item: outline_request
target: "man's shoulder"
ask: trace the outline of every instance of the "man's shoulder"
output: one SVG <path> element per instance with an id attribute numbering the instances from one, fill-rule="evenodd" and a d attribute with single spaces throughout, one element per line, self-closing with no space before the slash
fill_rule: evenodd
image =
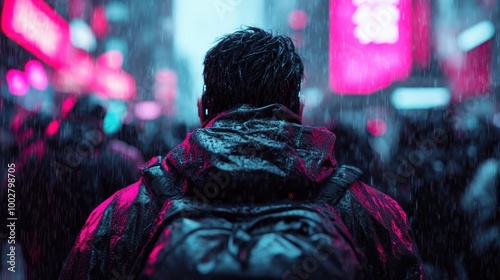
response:
<path id="1" fill-rule="evenodd" d="M 406 214 L 399 204 L 392 198 L 386 194 L 372 187 L 367 184 L 360 181 L 357 181 L 349 190 L 351 195 L 364 209 L 377 218 L 377 220 L 383 220 L 384 218 L 399 219 L 406 221 Z"/>
<path id="2" fill-rule="evenodd" d="M 152 199 L 146 188 L 142 182 L 142 179 L 132 184 L 117 191 L 93 210 L 88 219 L 87 224 L 95 222 L 101 219 L 108 214 L 114 213 L 111 215 L 115 217 L 125 214 L 129 208 L 133 206 L 144 205 L 152 203 Z"/>
<path id="3" fill-rule="evenodd" d="M 105 276 L 113 267 L 130 267 L 128 255 L 120 253 L 126 251 L 133 255 L 138 254 L 145 243 L 149 234 L 150 228 L 159 211 L 158 206 L 141 180 L 118 191 L 102 203 L 92 212 L 80 233 L 68 258 L 60 279 L 70 279 L 81 278 L 85 275 L 89 275 L 93 262 L 105 263 L 98 269 L 106 269 L 98 272 Z"/>
<path id="4" fill-rule="evenodd" d="M 356 181 L 340 202 L 340 213 L 353 237 L 353 239 L 365 255 L 372 256 L 369 267 L 369 274 L 374 275 L 378 279 L 429 279 L 425 271 L 410 227 L 405 213 L 396 201 L 382 192 L 360 181 Z"/>
<path id="5" fill-rule="evenodd" d="M 151 195 L 148 190 L 144 184 L 142 177 L 136 182 L 115 192 L 110 198 L 112 203 L 114 203 L 116 208 L 127 208 L 131 206 L 136 203 L 142 204 L 147 203 L 152 199 Z"/>
<path id="6" fill-rule="evenodd" d="M 138 168 L 142 174 L 141 178 L 136 182 L 117 191 L 95 209 L 90 216 L 88 220 L 104 218 L 108 213 L 112 213 L 113 221 L 128 217 L 131 212 L 135 212 L 147 210 L 148 213 L 155 209 L 159 210 L 164 202 L 179 195 L 180 189 L 176 181 L 171 174 L 167 171 L 165 166 L 164 157 L 157 156 L 144 164 Z"/>

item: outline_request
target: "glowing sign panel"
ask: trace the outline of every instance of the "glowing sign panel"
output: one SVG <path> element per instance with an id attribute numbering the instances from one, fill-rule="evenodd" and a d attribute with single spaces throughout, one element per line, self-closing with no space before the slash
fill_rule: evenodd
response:
<path id="1" fill-rule="evenodd" d="M 357 25 L 354 30 L 355 37 L 363 44 L 374 43 L 388 43 L 393 44 L 397 42 L 399 38 L 399 31 L 398 22 L 400 17 L 400 13 L 396 5 L 399 3 L 399 0 L 385 1 L 353 0 L 354 4 L 357 5 L 356 11 L 352 17 L 352 22 Z"/>
<path id="2" fill-rule="evenodd" d="M 96 65 L 94 58 L 87 53 L 72 47 L 70 37 L 70 28 L 68 23 L 49 6 L 41 0 L 5 0 L 2 11 L 1 28 L 6 35 L 47 64 L 56 69 L 60 78 L 57 83 L 60 87 L 69 88 L 73 91 L 95 91 L 110 98 L 123 99 L 131 99 L 135 97 L 135 82 L 133 77 L 121 69 L 122 59 L 115 59 L 111 65 Z M 40 89 L 46 87 L 43 73 L 39 71 L 40 67 L 27 67 L 30 81 L 34 82 L 33 86 Z M 22 95 L 26 91 L 23 85 L 24 78 L 13 72 L 11 85 L 14 94 Z"/>
<path id="3" fill-rule="evenodd" d="M 412 43 L 411 0 L 330 0 L 330 72 L 329 77 L 330 87 L 335 93 L 344 94 L 370 94 L 389 86 L 393 81 L 407 78 L 411 72 L 412 62 Z"/>
<path id="4" fill-rule="evenodd" d="M 69 52 L 71 48 L 69 37 L 69 27 L 67 23 L 45 3 L 39 0 L 5 0 L 4 7 L 2 13 L 2 31 L 9 37 L 38 57 L 46 63 L 54 67 L 60 67 L 64 65 L 67 60 Z"/>

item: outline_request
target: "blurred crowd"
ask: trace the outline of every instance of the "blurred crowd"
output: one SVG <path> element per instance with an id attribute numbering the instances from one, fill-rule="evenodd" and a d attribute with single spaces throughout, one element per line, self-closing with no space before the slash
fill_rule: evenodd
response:
<path id="1" fill-rule="evenodd" d="M 487 98 L 478 98 L 442 109 L 429 110 L 413 115 L 395 115 L 399 125 L 397 145 L 390 146 L 389 157 L 381 157 L 373 144 L 374 136 L 369 133 L 358 133 L 350 125 L 335 120 L 325 125 L 337 135 L 335 153 L 339 163 L 357 166 L 364 171 L 363 180 L 394 198 L 406 210 L 425 263 L 435 279 L 495 279 L 499 275 L 498 260 L 500 253 L 499 193 L 500 179 L 500 117 L 495 112 L 495 102 Z M 80 97 L 70 96 L 51 113 L 29 111 L 9 100 L 0 99 L 0 109 L 3 121 L 0 133 L 2 167 L 14 162 L 16 166 L 16 198 L 18 221 L 17 228 L 19 244 L 24 260 L 23 266 L 28 279 L 56 279 L 65 259 L 86 219 L 94 208 L 119 189 L 138 180 L 140 175 L 137 167 L 155 155 L 165 154 L 182 141 L 186 134 L 193 128 L 165 116 L 149 121 L 135 119 L 123 124 L 119 131 L 110 135 L 103 131 L 103 120 L 106 113 L 106 102 L 96 96 L 86 95 Z M 6 209 L 6 187 L 0 189 L 2 209 Z M 6 178 L 7 168 L 1 168 L 1 177 Z M 7 269 L 3 260 L 0 269 Z"/>
<path id="2" fill-rule="evenodd" d="M 399 113 L 394 116 L 400 122 L 397 144 L 390 147 L 390 155 L 388 160 L 382 160 L 375 149 L 370 149 L 374 136 L 368 133 L 361 135 L 353 132 L 348 125 L 337 125 L 332 128 L 338 138 L 336 144 L 336 156 L 339 161 L 357 166 L 364 170 L 366 175 L 363 179 L 392 197 L 401 204 L 407 214 L 424 261 L 434 279 L 498 279 L 500 272 L 497 261 L 500 254 L 500 222 L 499 218 L 500 184 L 500 129 L 496 103 L 491 97 L 468 98 L 465 102 L 442 109 L 427 110 L 411 114 Z"/>

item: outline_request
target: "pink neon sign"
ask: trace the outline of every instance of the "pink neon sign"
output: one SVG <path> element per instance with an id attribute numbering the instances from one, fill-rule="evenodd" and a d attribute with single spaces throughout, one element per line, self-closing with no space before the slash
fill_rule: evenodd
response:
<path id="1" fill-rule="evenodd" d="M 409 76 L 412 66 L 412 28 L 411 15 L 412 5 L 411 0 L 330 0 L 330 34 L 329 83 L 332 91 L 339 94 L 370 94 L 389 86 L 394 80 L 403 80 Z"/>
<path id="2" fill-rule="evenodd" d="M 441 61 L 441 66 L 443 71 L 447 77 L 450 85 L 450 89 L 452 93 L 452 102 L 460 102 L 469 96 L 476 96 L 486 94 L 490 91 L 491 87 L 490 81 L 491 73 L 491 55 L 494 41 L 490 40 L 465 53 L 461 58 L 461 62 L 459 63 L 451 57 L 447 57 Z"/>
<path id="3" fill-rule="evenodd" d="M 413 53 L 414 65 L 420 68 L 430 68 L 431 52 L 431 15 L 431 0 L 413 0 L 413 10 L 412 12 L 414 20 L 413 25 L 413 33 L 414 35 L 413 40 Z"/>
<path id="4" fill-rule="evenodd" d="M 61 78 L 56 82 L 59 86 L 78 91 L 94 91 L 111 98 L 122 99 L 131 99 L 135 97 L 135 81 L 131 75 L 120 69 L 113 69 L 105 65 L 96 65 L 95 59 L 87 53 L 72 46 L 70 39 L 70 31 L 68 23 L 49 6 L 41 0 L 5 0 L 2 13 L 1 29 L 6 35 L 47 64 L 56 69 Z M 42 82 L 39 78 L 40 86 Z"/>
<path id="5" fill-rule="evenodd" d="M 63 66 L 67 63 L 71 50 L 69 24 L 45 3 L 39 0 L 5 0 L 3 9 L 1 27 L 3 32 L 9 37 L 48 64 L 56 68 Z"/>

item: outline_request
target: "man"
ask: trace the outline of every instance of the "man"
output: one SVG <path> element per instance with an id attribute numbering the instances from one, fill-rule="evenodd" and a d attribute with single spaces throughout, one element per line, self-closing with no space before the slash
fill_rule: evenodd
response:
<path id="1" fill-rule="evenodd" d="M 204 63 L 204 92 L 198 105 L 202 127 L 187 135 L 186 139 L 165 157 L 154 158 L 142 168 L 143 176 L 140 181 L 113 195 L 92 213 L 81 233 L 63 269 L 60 279 L 103 279 L 142 275 L 140 279 L 158 279 L 150 275 L 161 275 L 154 270 L 174 266 L 162 276 L 174 279 L 195 279 L 185 275 L 175 278 L 176 270 L 183 270 L 187 274 L 195 270 L 199 275 L 196 279 L 243 279 L 227 273 L 224 277 L 207 277 L 226 259 L 204 258 L 201 264 L 186 258 L 173 263 L 153 264 L 169 254 L 162 252 L 162 248 L 184 242 L 167 233 L 163 234 L 157 229 L 162 227 L 163 218 L 172 216 L 171 209 L 183 207 L 171 202 L 182 196 L 191 197 L 206 205 L 227 203 L 255 205 L 272 204 L 277 200 L 305 198 L 311 190 L 328 180 L 336 172 L 337 164 L 333 151 L 335 135 L 325 129 L 301 126 L 300 84 L 303 77 L 303 64 L 290 39 L 284 36 L 275 36 L 258 28 L 250 27 L 223 37 L 206 55 Z M 344 233 L 343 237 L 353 240 L 357 249 L 340 261 L 347 266 L 360 263 L 363 257 L 368 261 L 363 267 L 364 279 L 425 279 L 421 260 L 404 213 L 395 201 L 361 182 L 355 182 L 345 193 L 335 209 L 329 209 L 330 214 L 340 215 L 349 233 Z M 317 259 L 303 259 L 305 271 L 296 266 L 275 273 L 284 277 L 266 275 L 265 279 L 317 279 L 306 274 L 316 271 Z M 212 249 L 229 250 L 243 243 L 249 243 L 252 237 L 237 227 L 231 235 L 232 243 Z M 203 243 L 192 244 L 192 251 L 205 250 L 214 239 Z M 247 271 L 246 279 L 264 279 L 256 271 Z M 285 249 L 278 260 L 300 253 Z M 248 251 L 240 250 L 233 258 L 246 259 Z M 182 224 L 188 228 L 197 225 L 194 218 Z M 281 242 L 285 239 L 276 239 L 269 248 Z M 272 261 L 278 270 L 281 261 Z M 264 258 L 262 267 L 272 262 Z M 304 226 L 299 225 L 292 230 L 302 230 Z M 279 222 L 284 227 L 288 226 L 284 220 Z M 151 239 L 157 244 L 151 249 Z M 264 247 L 261 254 L 270 253 Z M 294 247 L 293 241 L 286 246 Z"/>

